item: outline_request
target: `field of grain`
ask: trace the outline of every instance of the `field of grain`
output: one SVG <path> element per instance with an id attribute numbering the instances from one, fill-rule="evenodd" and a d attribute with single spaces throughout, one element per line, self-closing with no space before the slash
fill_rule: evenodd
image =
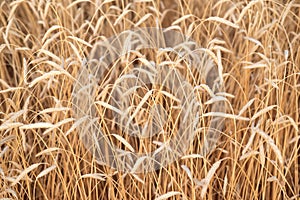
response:
<path id="1" fill-rule="evenodd" d="M 300 199 L 300 194 L 300 40 L 300 2 L 296 0 L 240 0 L 93 0 L 0 0 L 0 199 L 7 199 L 170 199 Z M 224 91 L 214 94 L 207 86 L 201 75 L 188 71 L 189 67 L 188 63 L 183 64 L 184 76 L 194 89 L 198 88 L 198 93 L 202 103 L 200 121 L 192 141 L 184 154 L 172 163 L 165 164 L 153 171 L 141 173 L 122 172 L 100 163 L 95 155 L 88 151 L 79 136 L 82 120 L 75 117 L 72 94 L 80 69 L 90 57 L 93 47 L 98 43 L 128 30 L 132 30 L 140 27 L 157 27 L 180 32 L 196 41 L 210 58 L 224 87 Z M 105 90 L 99 83 L 99 95 L 95 99 L 98 103 L 97 111 L 106 134 L 110 134 L 115 143 L 127 150 L 137 151 L 152 150 L 160 143 L 142 143 L 109 128 L 114 126 L 109 112 L 102 114 L 108 110 L 119 110 L 104 101 L 102 97 L 109 96 L 110 89 Z M 159 89 L 160 98 L 151 98 L 170 106 L 167 119 L 171 122 L 165 130 L 171 135 L 176 132 L 176 117 L 178 113 L 170 108 L 176 107 L 176 98 L 170 94 Z M 215 146 L 209 146 L 210 151 L 203 153 L 204 139 L 212 119 L 216 115 L 223 117 L 222 127 L 214 139 Z M 156 62 L 173 61 L 179 58 L 175 56 L 162 54 L 147 49 L 140 52 L 144 57 L 137 52 L 131 63 L 138 60 L 148 64 L 153 58 Z M 143 119 L 152 116 L 147 107 L 142 113 L 134 112 L 136 122 L 144 123 Z M 155 96 L 147 90 L 138 92 L 142 97 L 134 97 L 138 105 L 142 105 L 145 96 Z M 221 112 L 214 112 L 210 106 L 212 102 L 222 102 L 225 109 Z M 117 63 L 119 72 L 123 73 L 124 63 Z M 164 139 L 156 137 L 162 143 Z M 159 119 L 164 117 L 154 115 Z"/>

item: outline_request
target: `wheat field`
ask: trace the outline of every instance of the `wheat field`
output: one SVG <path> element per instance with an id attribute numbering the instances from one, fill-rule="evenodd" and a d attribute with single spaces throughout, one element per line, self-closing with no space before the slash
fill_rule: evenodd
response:
<path id="1" fill-rule="evenodd" d="M 0 199 L 7 199 L 203 199 L 300 199 L 300 54 L 300 2 L 296 0 L 254 0 L 250 1 L 218 0 L 73 0 L 0 0 Z M 74 115 L 72 92 L 83 62 L 91 58 L 94 46 L 99 42 L 125 31 L 141 27 L 158 27 L 181 32 L 196 41 L 209 55 L 223 82 L 225 91 L 210 95 L 211 91 L 201 75 L 189 71 L 188 63 L 182 63 L 182 72 L 189 83 L 195 88 L 200 88 L 198 94 L 203 103 L 201 119 L 192 142 L 183 156 L 174 161 L 148 173 L 124 173 L 98 162 L 96 157 L 85 146 L 79 136 L 80 122 Z M 106 89 L 99 84 L 97 111 L 106 133 L 114 136 L 114 142 L 127 149 L 138 152 L 142 148 L 150 150 L 156 146 L 143 141 L 138 141 L 120 134 L 116 129 L 112 134 L 113 121 L 107 109 L 117 109 L 103 101 L 111 93 L 111 82 Z M 157 94 L 139 90 L 140 97 L 146 95 L 168 107 L 169 112 L 167 118 L 170 122 L 165 131 L 171 134 L 176 132 L 176 99 L 169 93 L 157 88 Z M 205 155 L 202 151 L 204 138 L 211 120 L 217 114 L 222 116 L 224 125 L 215 139 L 215 146 Z M 122 74 L 124 68 L 129 69 L 136 60 L 150 61 L 154 59 L 158 62 L 179 60 L 175 55 L 161 54 L 148 49 L 140 52 L 144 57 L 129 55 L 131 64 L 115 63 Z M 136 120 L 143 125 L 144 119 L 151 116 L 149 109 L 153 104 L 149 103 L 142 113 L 135 112 Z M 210 103 L 222 101 L 226 110 L 218 113 L 211 111 Z M 144 99 L 135 96 L 128 106 L 135 104 L 141 105 Z M 165 140 L 157 136 L 160 142 Z"/>

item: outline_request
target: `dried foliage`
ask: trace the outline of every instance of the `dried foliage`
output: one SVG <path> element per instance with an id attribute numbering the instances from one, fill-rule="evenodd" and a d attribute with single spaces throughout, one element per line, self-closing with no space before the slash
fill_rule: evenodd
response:
<path id="1" fill-rule="evenodd" d="M 298 199 L 300 192 L 300 136 L 299 132 L 300 118 L 300 5 L 298 1 L 269 0 L 239 1 L 153 0 L 76 0 L 51 0 L 47 1 L 29 0 L 7 1 L 0 1 L 0 198 L 19 199 L 211 199 Z M 100 164 L 84 146 L 76 133 L 81 121 L 73 119 L 71 95 L 73 84 L 84 59 L 90 56 L 91 49 L 99 41 L 135 27 L 154 27 L 156 26 L 177 30 L 197 41 L 213 59 L 224 82 L 226 93 L 214 95 L 202 82 L 194 86 L 207 95 L 203 97 L 207 107 L 215 101 L 224 101 L 228 110 L 224 113 L 215 113 L 204 109 L 201 123 L 203 129 L 199 128 L 193 143 L 184 157 L 160 170 L 146 174 L 123 174 Z M 212 116 L 226 117 L 225 126 L 215 149 L 207 155 L 201 155 L 203 131 Z M 137 149 L 137 144 L 114 132 L 114 138 L 133 151 Z M 105 102 L 98 100 L 102 107 L 110 107 Z M 173 98 L 168 92 L 165 96 Z"/>

